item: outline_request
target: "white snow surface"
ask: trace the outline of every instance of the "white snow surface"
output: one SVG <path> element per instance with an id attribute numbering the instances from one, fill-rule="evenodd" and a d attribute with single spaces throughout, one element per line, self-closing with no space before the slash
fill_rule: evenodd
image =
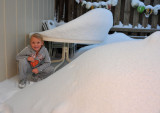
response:
<path id="1" fill-rule="evenodd" d="M 86 51 L 96 47 L 101 46 L 107 44 L 115 43 L 120 42 L 134 40 L 136 39 L 131 38 L 123 33 L 116 32 L 114 33 L 107 36 L 107 37 L 102 43 L 96 44 L 91 45 L 80 48 L 75 54 L 72 59 L 75 59 L 76 58 Z"/>
<path id="2" fill-rule="evenodd" d="M 121 21 L 119 21 L 119 25 L 115 25 L 112 27 L 119 28 L 133 28 L 133 25 L 129 24 L 130 25 L 123 25 Z M 151 29 L 151 25 L 150 24 L 146 25 L 148 26 L 144 28 L 141 24 L 138 24 L 138 26 L 134 26 L 134 28 L 143 29 Z M 160 29 L 160 27 L 157 23 L 157 29 Z"/>
<path id="3" fill-rule="evenodd" d="M 146 5 L 142 2 L 138 0 L 132 0 L 131 3 L 132 7 L 144 6 Z"/>
<path id="4" fill-rule="evenodd" d="M 98 7 L 101 5 L 108 5 L 109 4 L 113 6 L 116 6 L 118 2 L 118 0 L 109 0 L 105 2 L 104 1 L 96 2 L 87 2 L 84 0 L 82 2 L 82 7 L 85 3 L 86 4 L 86 8 L 89 9 L 92 5 Z M 78 3 L 80 3 L 80 0 L 74 0 Z"/>
<path id="5" fill-rule="evenodd" d="M 119 42 L 113 43 L 107 43 L 101 46 L 98 46 L 89 50 L 82 54 L 70 63 L 46 79 L 30 86 L 20 90 L 2 104 L 0 106 L 0 113 L 159 113 L 160 111 L 160 51 L 160 31 L 157 31 L 145 39 L 141 40 L 127 40 Z M 117 35 L 117 33 L 112 35 L 114 37 L 120 39 L 125 35 L 121 34 Z M 127 39 L 128 37 L 124 38 Z"/>
<path id="6" fill-rule="evenodd" d="M 108 10 L 103 8 L 99 8 L 89 11 L 81 16 L 67 23 L 50 30 L 44 31 L 39 33 L 43 35 L 44 40 L 49 41 L 60 42 L 77 43 L 83 43 L 90 44 L 99 43 L 103 41 L 106 37 L 107 36 L 110 29 L 113 25 L 113 17 L 111 11 Z"/>

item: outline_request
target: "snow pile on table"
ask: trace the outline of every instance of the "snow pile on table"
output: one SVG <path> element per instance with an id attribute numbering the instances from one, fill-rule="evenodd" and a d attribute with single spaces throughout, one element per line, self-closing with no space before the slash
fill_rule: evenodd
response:
<path id="1" fill-rule="evenodd" d="M 81 16 L 67 23 L 50 30 L 44 31 L 39 33 L 43 35 L 44 40 L 49 41 L 61 42 L 78 43 L 85 43 L 89 44 L 98 43 L 102 42 L 106 37 L 107 36 L 110 29 L 113 25 L 113 17 L 111 11 L 102 8 L 99 8 L 89 11 Z"/>
<path id="2" fill-rule="evenodd" d="M 139 40 L 122 42 L 118 43 L 108 44 L 94 48 L 86 52 L 60 70 L 55 73 L 51 76 L 44 80 L 24 89 L 5 102 L 0 108 L 0 113 L 159 113 L 160 109 L 160 46 L 160 32 L 156 32 L 143 40 Z"/>

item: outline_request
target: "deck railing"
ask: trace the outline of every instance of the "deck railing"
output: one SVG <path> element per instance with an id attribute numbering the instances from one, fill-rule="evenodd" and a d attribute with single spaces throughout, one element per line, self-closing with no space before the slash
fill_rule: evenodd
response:
<path id="1" fill-rule="evenodd" d="M 131 5 L 131 0 L 118 0 L 118 2 L 116 6 L 111 7 L 111 10 L 113 14 L 114 24 L 113 22 L 114 26 L 119 24 L 121 21 L 122 25 L 128 26 L 126 25 L 131 25 L 131 27 L 129 28 L 118 28 L 113 27 L 111 30 L 111 32 L 118 31 L 123 32 L 127 34 L 136 36 L 136 35 L 140 36 L 140 35 L 144 36 L 149 35 L 153 32 L 159 30 L 160 30 L 159 26 L 160 24 L 160 14 L 155 15 L 153 14 L 148 17 L 148 18 L 143 14 L 145 13 L 139 13 L 137 10 L 137 8 L 133 8 Z M 55 12 L 58 21 L 60 21 L 62 20 L 66 22 L 70 21 L 76 18 L 85 13 L 91 9 L 87 9 L 79 4 L 74 0 L 56 0 L 56 14 Z M 147 5 L 151 5 L 154 6 L 158 4 L 160 4 L 160 0 L 139 0 L 142 2 L 147 6 Z M 85 1 L 96 2 L 103 1 L 105 0 L 87 0 Z M 151 27 L 149 28 L 148 29 L 148 24 Z M 141 28 L 137 27 L 140 26 L 141 26 Z"/>

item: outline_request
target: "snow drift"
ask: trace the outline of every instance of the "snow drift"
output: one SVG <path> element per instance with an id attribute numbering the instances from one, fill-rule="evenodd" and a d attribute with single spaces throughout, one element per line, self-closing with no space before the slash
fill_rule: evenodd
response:
<path id="1" fill-rule="evenodd" d="M 160 111 L 160 51 L 159 53 L 160 47 L 160 32 L 156 32 L 143 40 L 139 40 L 120 42 L 118 43 L 108 44 L 94 48 L 86 52 L 67 65 L 62 69 L 58 71 L 51 76 L 44 80 L 22 90 L 4 103 L 0 108 L 0 113 L 159 113 Z"/>
<path id="2" fill-rule="evenodd" d="M 98 43 L 102 42 L 106 37 L 107 36 L 110 29 L 113 25 L 113 17 L 111 11 L 102 8 L 99 8 L 92 10 L 73 20 L 65 24 L 50 30 L 44 31 L 39 33 L 43 35 L 44 40 L 49 41 L 60 42 L 77 43 L 85 43 L 89 44 Z"/>
<path id="3" fill-rule="evenodd" d="M 110 34 L 108 35 L 106 39 L 105 37 L 105 39 L 102 43 L 94 44 L 87 46 L 81 48 L 77 51 L 76 52 L 72 58 L 72 60 L 76 58 L 86 51 L 96 47 L 101 46 L 107 44 L 109 44 L 114 43 L 127 41 L 136 40 L 132 38 L 123 33 L 120 33 L 116 32 L 112 34 Z"/>

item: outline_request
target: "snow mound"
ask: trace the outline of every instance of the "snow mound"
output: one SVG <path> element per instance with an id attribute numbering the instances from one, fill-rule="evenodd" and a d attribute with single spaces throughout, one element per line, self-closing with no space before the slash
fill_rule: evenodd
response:
<path id="1" fill-rule="evenodd" d="M 12 113 L 13 112 L 11 107 L 7 105 L 3 104 L 1 104 L 0 107 L 0 113 Z"/>
<path id="2" fill-rule="evenodd" d="M 67 65 L 62 69 L 58 71 L 51 76 L 44 80 L 24 89 L 15 95 L 3 104 L 10 106 L 13 111 L 8 113 L 159 113 L 160 109 L 160 55 L 160 37 L 160 32 L 155 32 L 147 38 L 143 40 L 127 41 L 119 43 L 108 44 L 94 48 L 86 52 L 76 59 Z"/>
<path id="3" fill-rule="evenodd" d="M 96 44 L 91 45 L 80 48 L 75 54 L 72 59 L 74 59 L 81 55 L 82 53 L 86 52 L 86 51 L 96 47 L 101 46 L 106 44 L 110 44 L 120 42 L 128 41 L 134 40 L 136 40 L 132 38 L 123 33 L 116 32 L 112 34 L 110 34 L 107 36 L 106 37 L 104 41 L 102 43 Z"/>
<path id="4" fill-rule="evenodd" d="M 44 40 L 50 41 L 61 42 L 78 43 L 85 43 L 89 44 L 98 43 L 102 42 L 106 37 L 107 36 L 110 29 L 113 25 L 113 17 L 111 11 L 101 8 L 96 8 L 98 9 L 94 9 L 73 20 L 67 23 L 53 29 L 41 32 L 39 33 L 43 35 Z"/>

